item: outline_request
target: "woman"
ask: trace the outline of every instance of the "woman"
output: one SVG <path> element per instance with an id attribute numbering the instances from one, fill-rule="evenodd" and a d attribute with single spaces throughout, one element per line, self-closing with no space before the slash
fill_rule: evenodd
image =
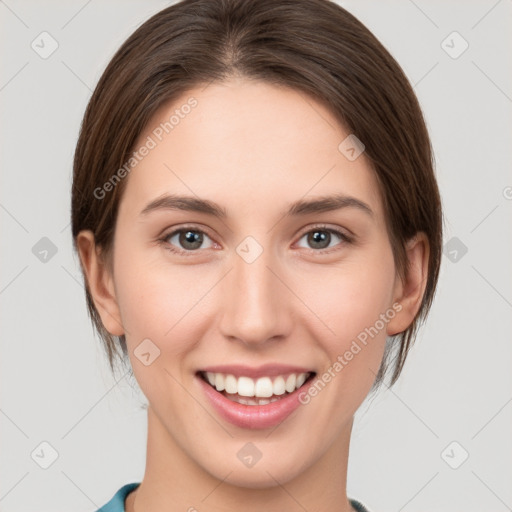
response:
<path id="1" fill-rule="evenodd" d="M 428 135 L 418 102 L 400 67 L 369 31 L 342 7 L 324 0 L 185 0 L 161 11 L 137 29 L 114 56 L 100 80 L 87 107 L 75 155 L 72 206 L 73 236 L 85 277 L 89 313 L 103 339 L 112 369 L 116 359 L 128 361 L 148 403 L 147 467 L 142 481 L 124 485 L 101 511 L 228 510 L 273 510 L 367 511 L 360 501 L 347 497 L 346 478 L 352 422 L 359 405 L 391 372 L 391 385 L 398 379 L 419 324 L 426 316 L 435 294 L 442 243 L 442 212 Z"/>

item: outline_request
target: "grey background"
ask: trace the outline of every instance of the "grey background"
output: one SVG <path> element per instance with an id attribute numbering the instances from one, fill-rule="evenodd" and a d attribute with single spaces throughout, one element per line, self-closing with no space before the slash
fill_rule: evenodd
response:
<path id="1" fill-rule="evenodd" d="M 422 104 L 433 141 L 446 220 L 445 251 L 437 296 L 428 322 L 421 331 L 398 385 L 366 401 L 357 413 L 349 464 L 348 493 L 376 512 L 451 511 L 512 511 L 512 412 L 511 359 L 512 257 L 511 228 L 512 191 L 511 160 L 512 111 L 511 42 L 512 2 L 489 0 L 458 2 L 415 0 L 378 1 L 354 0 L 341 3 L 371 29 L 404 68 Z M 81 118 L 92 89 L 115 50 L 136 27 L 170 2 L 151 0 L 70 1 L 0 0 L 1 65 L 0 70 L 1 167 L 0 190 L 1 257 L 0 266 L 1 375 L 0 442 L 0 512 L 91 511 L 106 503 L 121 485 L 142 479 L 145 460 L 146 413 L 140 408 L 145 399 L 127 375 L 111 375 L 86 313 L 82 281 L 72 249 L 69 222 L 69 199 L 72 158 Z M 30 45 L 45 30 L 59 43 L 55 52 L 44 60 Z M 39 444 L 46 441 L 59 455 L 47 470 L 39 466 L 51 462 L 52 448 Z M 470 47 L 455 59 L 464 42 L 450 33 L 457 31 Z M 459 465 L 466 451 L 470 456 L 457 470 L 450 467 Z"/>

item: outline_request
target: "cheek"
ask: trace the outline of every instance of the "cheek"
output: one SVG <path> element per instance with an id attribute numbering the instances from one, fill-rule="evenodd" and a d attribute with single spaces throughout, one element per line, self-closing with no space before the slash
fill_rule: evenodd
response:
<path id="1" fill-rule="evenodd" d="M 198 276 L 193 266 L 181 267 L 161 263 L 157 264 L 147 259 L 131 257 L 119 262 L 116 274 L 116 291 L 132 367 L 135 377 L 146 397 L 153 404 L 161 402 L 172 408 L 187 408 L 187 401 L 178 382 L 183 380 L 188 368 L 183 363 L 185 355 L 202 339 L 205 323 L 202 317 L 203 296 L 209 287 Z M 147 351 L 148 345 L 151 359 L 158 354 L 147 366 L 137 356 Z M 172 397 L 171 399 L 162 401 L 162 397 Z"/>
<path id="2" fill-rule="evenodd" d="M 381 364 L 386 340 L 386 325 L 394 313 L 390 309 L 393 296 L 394 274 L 394 263 L 392 253 L 384 246 L 374 253 L 359 254 L 354 260 L 329 270 L 325 275 L 317 273 L 314 286 L 308 286 L 308 299 L 312 308 L 323 321 L 313 334 L 320 344 L 327 357 L 325 379 L 331 379 L 329 398 L 324 394 L 324 400 L 332 400 L 330 407 L 334 410 L 354 412 L 369 391 Z"/>
<path id="3" fill-rule="evenodd" d="M 391 252 L 383 251 L 373 258 L 362 258 L 357 261 L 329 271 L 330 278 L 324 277 L 316 281 L 316 286 L 310 288 L 309 298 L 311 307 L 331 330 L 329 330 L 322 324 L 312 333 L 327 356 L 323 372 L 316 377 L 324 382 L 316 387 L 323 397 L 314 404 L 319 429 L 327 422 L 332 422 L 332 433 L 352 416 L 369 392 L 381 364 L 386 342 L 386 325 L 396 312 L 391 305 L 394 281 L 394 264 Z M 305 400 L 315 400 L 316 392 L 312 388 L 310 397 L 305 396 Z M 320 391 L 325 387 L 327 391 Z"/>
<path id="4" fill-rule="evenodd" d="M 331 330 L 332 339 L 342 343 L 354 338 L 362 331 L 374 325 L 381 315 L 387 311 L 391 304 L 394 280 L 394 265 L 391 252 L 383 250 L 379 256 L 371 256 L 361 257 L 356 261 L 347 261 L 336 267 L 325 268 L 315 274 L 310 281 L 304 279 L 301 284 L 304 296 L 310 302 L 311 307 Z"/>
<path id="5" fill-rule="evenodd" d="M 179 335 L 185 325 L 190 333 L 191 322 L 201 298 L 207 288 L 203 282 L 197 279 L 197 275 L 192 266 L 172 266 L 161 257 L 157 260 L 153 261 L 141 253 L 139 257 L 135 254 L 129 257 L 119 258 L 116 269 L 116 293 L 127 341 L 132 349 L 145 338 L 153 339 L 161 351 L 175 354 L 184 350 L 190 337 Z"/>

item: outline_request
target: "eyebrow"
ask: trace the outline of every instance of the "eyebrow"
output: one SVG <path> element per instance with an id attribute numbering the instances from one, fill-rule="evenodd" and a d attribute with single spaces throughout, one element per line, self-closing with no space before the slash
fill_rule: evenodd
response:
<path id="1" fill-rule="evenodd" d="M 292 203 L 286 213 L 282 216 L 300 216 L 316 213 L 332 211 L 347 208 L 352 208 L 363 212 L 373 218 L 374 213 L 368 204 L 354 197 L 341 194 L 322 196 L 308 200 L 302 199 Z M 140 215 L 143 216 L 155 211 L 168 210 L 176 210 L 189 211 L 208 214 L 217 218 L 224 219 L 228 216 L 226 209 L 211 201 L 197 197 L 166 194 L 152 201 L 141 211 Z"/>

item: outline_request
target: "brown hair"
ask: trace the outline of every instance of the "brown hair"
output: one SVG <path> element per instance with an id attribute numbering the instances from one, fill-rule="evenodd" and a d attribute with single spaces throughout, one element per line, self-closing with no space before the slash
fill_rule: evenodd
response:
<path id="1" fill-rule="evenodd" d="M 119 202 L 126 180 L 122 180 L 99 201 L 95 191 L 110 179 L 127 161 L 138 137 L 159 107 L 200 84 L 223 80 L 235 75 L 286 86 L 305 93 L 326 105 L 344 127 L 357 136 L 365 145 L 365 155 L 375 170 L 386 214 L 387 228 L 398 274 L 402 277 L 407 274 L 406 241 L 421 230 L 428 237 L 430 248 L 427 283 L 420 310 L 407 330 L 394 336 L 388 345 L 374 387 L 380 383 L 388 370 L 394 347 L 392 384 L 398 379 L 420 322 L 426 317 L 434 297 L 439 271 L 442 246 L 442 217 L 440 197 L 434 173 L 431 145 L 421 110 L 412 88 L 399 65 L 367 28 L 346 10 L 327 0 L 185 0 L 161 11 L 140 26 L 125 42 L 113 57 L 100 79 L 87 106 L 75 152 L 72 197 L 72 232 L 76 248 L 76 237 L 81 230 L 91 230 L 99 247 L 108 255 L 111 249 Z M 123 335 L 117 339 L 104 329 L 86 282 L 86 296 L 89 313 L 105 345 L 111 367 L 116 356 L 126 355 L 126 343 Z"/>

